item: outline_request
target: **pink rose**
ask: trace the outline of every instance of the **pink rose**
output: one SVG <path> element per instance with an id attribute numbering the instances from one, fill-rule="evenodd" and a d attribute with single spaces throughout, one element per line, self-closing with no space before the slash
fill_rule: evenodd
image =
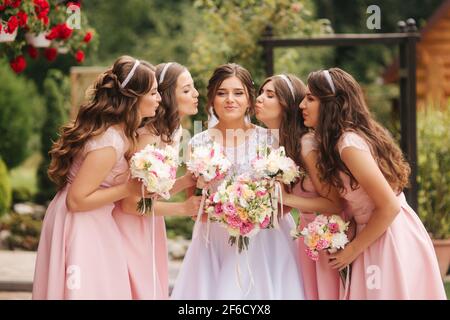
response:
<path id="1" fill-rule="evenodd" d="M 335 233 L 339 232 L 339 225 L 336 223 L 330 223 L 328 226 L 331 233 Z"/>
<path id="2" fill-rule="evenodd" d="M 322 250 L 328 248 L 329 244 L 329 243 L 330 242 L 325 239 L 320 239 L 317 244 L 316 247 L 317 250 Z"/>
<path id="3" fill-rule="evenodd" d="M 309 249 L 308 247 L 306 250 L 305 250 L 308 257 L 314 261 L 318 261 L 319 257 L 318 252 L 314 250 Z"/>
<path id="4" fill-rule="evenodd" d="M 223 213 L 223 208 L 221 204 L 216 204 L 214 208 L 216 214 L 220 214 Z"/>
<path id="5" fill-rule="evenodd" d="M 256 192 L 256 196 L 259 197 L 265 196 L 267 193 L 267 191 L 263 190 L 259 190 Z"/>
<path id="6" fill-rule="evenodd" d="M 225 204 L 223 208 L 224 212 L 228 214 L 228 215 L 235 216 L 236 214 L 236 209 L 233 203 L 232 203 L 229 202 Z"/>
<path id="7" fill-rule="evenodd" d="M 249 232 L 253 230 L 254 226 L 252 223 L 246 222 L 241 224 L 240 231 L 241 235 L 245 235 L 249 233 Z"/>
<path id="8" fill-rule="evenodd" d="M 269 226 L 270 221 L 270 217 L 268 216 L 267 215 L 262 223 L 260 223 L 260 228 L 264 229 L 267 228 L 268 224 Z"/>
<path id="9" fill-rule="evenodd" d="M 226 218 L 227 224 L 231 226 L 233 228 L 240 229 L 242 222 L 238 216 L 227 216 Z"/>

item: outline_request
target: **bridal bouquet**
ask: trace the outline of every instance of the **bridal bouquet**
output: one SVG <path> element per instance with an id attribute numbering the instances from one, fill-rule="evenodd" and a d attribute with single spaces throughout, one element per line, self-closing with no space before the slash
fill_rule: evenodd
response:
<path id="1" fill-rule="evenodd" d="M 252 166 L 257 176 L 262 177 L 266 176 L 272 178 L 274 178 L 281 181 L 285 184 L 289 184 L 295 181 L 300 175 L 299 168 L 292 159 L 286 156 L 285 150 L 283 146 L 276 149 L 266 146 L 259 150 L 256 158 L 252 160 Z"/>
<path id="2" fill-rule="evenodd" d="M 192 152 L 191 159 L 187 162 L 187 166 L 188 170 L 192 172 L 196 177 L 202 176 L 204 178 L 205 182 L 209 182 L 222 179 L 226 175 L 232 164 L 224 155 L 222 146 L 215 142 L 212 145 L 195 147 Z"/>
<path id="3" fill-rule="evenodd" d="M 148 192 L 162 197 L 167 200 L 170 196 L 169 192 L 176 180 L 176 174 L 178 163 L 176 150 L 170 146 L 167 146 L 163 149 L 156 148 L 155 145 L 147 145 L 144 149 L 134 154 L 130 163 L 132 177 L 140 179 Z M 143 197 L 138 204 L 138 210 L 144 214 L 150 212 L 152 207 L 152 199 L 145 198 Z"/>
<path id="4" fill-rule="evenodd" d="M 329 253 L 334 253 L 341 249 L 343 249 L 349 241 L 346 232 L 350 223 L 351 222 L 346 222 L 338 215 L 327 216 L 323 215 L 319 215 L 300 232 L 295 229 L 292 233 L 294 239 L 302 236 L 304 239 L 304 243 L 306 246 L 306 255 L 315 262 L 319 259 L 319 251 L 324 250 L 328 250 Z M 349 270 L 348 268 L 341 271 L 340 274 L 345 286 L 345 279 Z"/>
<path id="5" fill-rule="evenodd" d="M 208 196 L 205 203 L 205 211 L 212 221 L 220 222 L 227 230 L 230 236 L 229 241 L 231 245 L 237 244 L 239 253 L 248 248 L 250 238 L 258 233 L 261 229 L 270 228 L 272 224 L 273 209 L 269 191 L 273 186 L 273 180 L 269 179 L 253 179 L 246 175 L 242 175 L 232 179 L 228 179 L 222 182 L 217 191 Z"/>

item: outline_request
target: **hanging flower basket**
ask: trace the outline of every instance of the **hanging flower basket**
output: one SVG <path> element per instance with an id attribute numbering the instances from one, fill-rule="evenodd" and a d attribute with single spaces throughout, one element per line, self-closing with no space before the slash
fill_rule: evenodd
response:
<path id="1" fill-rule="evenodd" d="M 57 49 L 58 53 L 61 54 L 65 54 L 69 53 L 69 49 L 68 47 L 60 46 Z"/>
<path id="2" fill-rule="evenodd" d="M 28 44 L 34 46 L 32 47 L 41 48 L 45 48 L 50 47 L 51 43 L 51 41 L 46 38 L 47 34 L 47 32 L 42 32 L 37 35 L 36 35 L 32 33 L 28 33 L 24 36 Z"/>
<path id="3" fill-rule="evenodd" d="M 18 32 L 17 28 L 13 33 L 7 33 L 4 27 L 0 29 L 0 43 L 13 42 L 16 38 Z"/>

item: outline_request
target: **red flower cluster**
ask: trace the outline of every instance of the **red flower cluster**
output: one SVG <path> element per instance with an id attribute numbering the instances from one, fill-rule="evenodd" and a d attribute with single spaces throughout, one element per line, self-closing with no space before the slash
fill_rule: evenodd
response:
<path id="1" fill-rule="evenodd" d="M 26 61 L 23 55 L 21 55 L 10 61 L 10 65 L 14 72 L 19 73 L 23 71 L 26 67 Z"/>
<path id="2" fill-rule="evenodd" d="M 85 43 L 89 43 L 91 40 L 93 36 L 92 32 L 87 32 L 83 40 Z"/>
<path id="3" fill-rule="evenodd" d="M 52 61 L 56 59 L 57 55 L 57 49 L 55 48 L 47 48 L 46 50 L 45 48 L 44 54 L 45 56 L 48 61 Z"/>
<path id="4" fill-rule="evenodd" d="M 50 8 L 49 4 L 47 0 L 33 0 L 35 8 L 35 11 L 37 15 L 38 19 L 40 19 L 43 21 L 44 25 L 48 25 L 49 21 L 48 15 L 50 10 Z"/>
<path id="5" fill-rule="evenodd" d="M 72 35 L 73 29 L 69 28 L 67 24 L 65 23 L 61 23 L 63 24 L 59 24 L 52 28 L 50 32 L 46 37 L 48 40 L 61 39 L 68 39 Z"/>
<path id="6" fill-rule="evenodd" d="M 9 0 L 3 0 L 3 4 L 0 5 L 0 11 L 1 11 L 5 10 L 8 6 L 14 8 L 18 8 L 20 6 L 21 2 L 21 0 L 17 0 L 13 1 Z"/>
<path id="7" fill-rule="evenodd" d="M 75 55 L 75 57 L 76 61 L 80 63 L 84 61 L 85 57 L 85 53 L 82 50 L 78 50 Z"/>

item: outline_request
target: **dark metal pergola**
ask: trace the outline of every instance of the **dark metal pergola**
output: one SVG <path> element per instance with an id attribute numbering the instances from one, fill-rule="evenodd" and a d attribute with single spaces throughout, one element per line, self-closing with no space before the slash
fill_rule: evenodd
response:
<path id="1" fill-rule="evenodd" d="M 417 188 L 417 150 L 416 115 L 416 44 L 420 37 L 414 19 L 408 19 L 407 22 L 401 21 L 398 24 L 400 33 L 353 34 L 337 34 L 326 37 L 287 39 L 277 38 L 273 37 L 273 32 L 271 26 L 267 26 L 263 38 L 260 42 L 264 49 L 264 58 L 266 62 L 266 72 L 267 76 L 273 75 L 274 70 L 274 49 L 282 47 L 327 46 L 352 46 L 377 44 L 388 45 L 399 45 L 399 58 L 400 66 L 399 70 L 400 102 L 401 142 L 401 147 L 407 158 L 410 164 L 411 168 L 410 188 L 405 191 L 407 200 L 410 206 L 418 213 Z"/>

